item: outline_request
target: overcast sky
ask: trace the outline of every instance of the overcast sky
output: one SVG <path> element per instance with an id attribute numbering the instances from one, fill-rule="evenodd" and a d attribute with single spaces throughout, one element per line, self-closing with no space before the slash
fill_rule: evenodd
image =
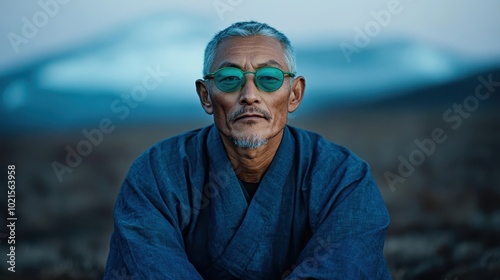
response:
<path id="1" fill-rule="evenodd" d="M 439 1 L 423 0 L 401 0 L 363 1 L 359 0 L 329 1 L 301 1 L 227 0 L 165 1 L 143 0 L 139 1 L 123 0 L 109 0 L 105 1 L 89 0 L 51 0 L 29 1 L 3 0 L 0 6 L 0 74 L 36 60 L 72 48 L 123 25 L 132 20 L 160 12 L 173 13 L 203 19 L 207 24 L 199 27 L 201 32 L 206 29 L 207 37 L 236 21 L 253 19 L 269 23 L 287 34 L 295 45 L 309 45 L 321 43 L 327 46 L 338 47 L 339 42 L 353 43 L 356 28 L 365 29 L 375 19 L 373 14 L 385 10 L 392 16 L 371 40 L 376 41 L 393 38 L 403 38 L 431 44 L 461 54 L 470 58 L 498 60 L 500 56 L 500 1 L 495 0 L 471 1 L 443 0 Z M 36 30 L 28 34 L 31 38 L 23 35 L 23 27 L 34 23 Z M 40 3 L 47 3 L 46 12 Z"/>

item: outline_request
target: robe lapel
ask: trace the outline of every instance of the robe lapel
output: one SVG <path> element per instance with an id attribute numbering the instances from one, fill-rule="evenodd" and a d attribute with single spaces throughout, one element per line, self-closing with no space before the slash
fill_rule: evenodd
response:
<path id="1" fill-rule="evenodd" d="M 211 217 L 209 233 L 213 242 L 210 246 L 211 256 L 215 252 L 219 256 L 213 265 L 203 274 L 207 276 L 221 277 L 220 271 L 227 271 L 235 277 L 241 277 L 244 273 L 246 267 L 251 261 L 260 240 L 266 236 L 266 232 L 271 225 L 271 217 L 277 213 L 280 206 L 284 185 L 291 168 L 294 156 L 294 141 L 290 134 L 288 127 L 286 126 L 281 144 L 254 197 L 248 206 L 237 177 L 224 149 L 218 130 L 214 126 L 208 138 L 210 142 L 208 146 L 213 148 L 208 149 L 209 157 L 209 170 L 208 187 L 213 189 L 210 205 Z"/>

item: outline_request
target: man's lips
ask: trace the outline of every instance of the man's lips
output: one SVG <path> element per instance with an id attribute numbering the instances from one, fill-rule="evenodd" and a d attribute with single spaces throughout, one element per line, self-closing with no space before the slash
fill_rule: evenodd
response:
<path id="1" fill-rule="evenodd" d="M 257 114 L 246 114 L 239 116 L 234 120 L 236 121 L 249 118 L 262 118 L 266 119 L 265 118 L 263 115 Z"/>

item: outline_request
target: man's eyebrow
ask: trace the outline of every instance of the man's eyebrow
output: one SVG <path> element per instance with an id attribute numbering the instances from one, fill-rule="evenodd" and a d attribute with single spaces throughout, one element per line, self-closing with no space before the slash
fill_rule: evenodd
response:
<path id="1" fill-rule="evenodd" d="M 268 61 L 263 63 L 257 64 L 257 68 L 261 68 L 267 66 L 276 66 L 280 68 L 282 68 L 282 65 L 278 62 L 274 60 L 270 60 Z"/>
<path id="2" fill-rule="evenodd" d="M 260 68 L 267 66 L 277 66 L 278 68 L 282 68 L 282 65 L 278 62 L 275 60 L 270 60 L 265 62 L 257 64 L 256 66 L 257 69 Z M 218 69 L 226 67 L 233 67 L 241 69 L 243 68 L 239 65 L 235 63 L 231 62 L 224 62 L 220 64 L 219 64 L 217 68 Z"/>
<path id="3" fill-rule="evenodd" d="M 219 65 L 218 65 L 217 69 L 220 69 L 226 67 L 233 67 L 241 69 L 241 66 L 235 63 L 229 62 L 224 62 Z"/>

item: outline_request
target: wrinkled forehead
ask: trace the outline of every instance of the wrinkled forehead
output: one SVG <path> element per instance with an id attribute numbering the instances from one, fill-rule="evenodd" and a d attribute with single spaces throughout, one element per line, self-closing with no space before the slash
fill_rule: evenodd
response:
<path id="1" fill-rule="evenodd" d="M 288 67 L 286 63 L 283 46 L 277 39 L 266 36 L 253 36 L 249 37 L 233 37 L 223 40 L 216 49 L 211 71 L 214 71 L 223 67 L 232 66 L 247 70 L 256 69 L 265 66 L 272 66 L 277 67 L 283 70 L 288 70 Z"/>

